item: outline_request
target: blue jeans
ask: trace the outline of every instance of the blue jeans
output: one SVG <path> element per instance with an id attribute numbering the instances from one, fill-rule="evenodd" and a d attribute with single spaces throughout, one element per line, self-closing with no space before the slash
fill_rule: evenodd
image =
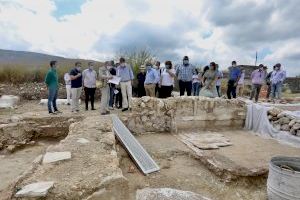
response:
<path id="1" fill-rule="evenodd" d="M 192 95 L 195 96 L 199 96 L 200 88 L 200 82 L 196 82 L 192 84 Z"/>
<path id="2" fill-rule="evenodd" d="M 56 111 L 58 110 L 56 105 L 56 101 L 58 92 L 58 89 L 57 88 L 53 89 L 54 88 L 49 88 L 48 91 L 48 109 L 49 113 L 52 112 Z M 53 106 L 53 111 L 52 109 Z"/>
<path id="3" fill-rule="evenodd" d="M 280 99 L 281 97 L 282 86 L 282 82 L 279 82 L 275 84 L 272 83 L 271 88 L 271 97 L 274 98 Z"/>

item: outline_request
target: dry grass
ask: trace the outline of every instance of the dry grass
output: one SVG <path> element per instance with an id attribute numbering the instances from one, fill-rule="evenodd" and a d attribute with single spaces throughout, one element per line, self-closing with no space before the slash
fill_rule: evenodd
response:
<path id="1" fill-rule="evenodd" d="M 11 65 L 7 64 L 5 65 L 0 65 L 0 83 L 9 83 L 18 84 L 32 82 L 44 82 L 46 73 L 49 69 L 49 64 L 45 64 L 38 66 L 35 67 L 23 65 Z M 70 62 L 58 62 L 59 67 L 57 68 L 58 73 L 59 81 L 63 83 L 63 76 L 65 73 L 70 71 L 74 66 L 74 62 Z M 88 61 L 84 61 L 80 60 L 82 63 L 83 68 L 86 68 L 87 64 Z M 100 63 L 96 62 L 95 70 L 97 70 L 102 63 Z"/>

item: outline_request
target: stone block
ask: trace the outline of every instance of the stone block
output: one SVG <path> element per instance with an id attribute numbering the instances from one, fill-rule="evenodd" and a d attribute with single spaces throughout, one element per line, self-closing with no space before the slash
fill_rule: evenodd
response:
<path id="1" fill-rule="evenodd" d="M 137 190 L 136 196 L 136 200 L 209 200 L 208 198 L 204 197 L 199 194 L 188 191 L 185 191 L 168 188 L 145 188 L 141 190 Z"/>
<path id="2" fill-rule="evenodd" d="M 15 197 L 19 198 L 21 197 L 25 197 L 29 198 L 34 197 L 46 197 L 49 190 L 53 187 L 54 183 L 55 182 L 50 181 L 48 182 L 39 182 L 30 184 L 25 186 L 19 191 L 15 194 Z"/>
<path id="3" fill-rule="evenodd" d="M 71 152 L 47 152 L 44 156 L 43 160 L 43 164 L 51 163 L 63 160 L 71 159 Z"/>

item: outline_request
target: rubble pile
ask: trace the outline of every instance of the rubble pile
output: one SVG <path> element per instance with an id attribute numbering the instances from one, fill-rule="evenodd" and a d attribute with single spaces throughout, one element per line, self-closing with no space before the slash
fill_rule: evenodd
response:
<path id="1" fill-rule="evenodd" d="M 46 99 L 48 96 L 48 91 L 46 85 L 43 83 L 37 83 L 31 82 L 33 83 L 26 83 L 17 85 L 11 84 L 0 84 L 0 96 L 3 95 L 14 95 L 18 96 L 23 100 L 35 100 Z M 66 98 L 66 92 L 65 85 L 61 84 L 59 86 L 58 94 L 58 98 L 62 98 L 62 99 Z M 97 89 L 95 94 L 95 98 L 98 99 L 101 97 L 99 88 Z M 82 94 L 81 98 L 84 98 L 84 92 L 82 92 Z"/>
<path id="2" fill-rule="evenodd" d="M 280 109 L 276 108 L 273 108 L 268 111 L 268 118 L 272 125 L 278 130 L 285 131 L 293 135 L 300 137 L 300 119 L 287 113 L 288 112 L 284 112 Z"/>

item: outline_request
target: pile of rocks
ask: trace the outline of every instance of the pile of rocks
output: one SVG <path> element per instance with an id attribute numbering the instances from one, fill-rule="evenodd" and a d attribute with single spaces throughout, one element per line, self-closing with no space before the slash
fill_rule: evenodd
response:
<path id="1" fill-rule="evenodd" d="M 300 119 L 288 114 L 289 113 L 284 112 L 280 109 L 276 108 L 273 108 L 268 111 L 268 118 L 273 126 L 278 130 L 289 132 L 291 134 L 300 137 Z"/>
<path id="2" fill-rule="evenodd" d="M 22 84 L 17 84 L 19 85 L 11 84 L 0 84 L 0 96 L 3 95 L 14 95 L 18 96 L 23 100 L 37 100 L 44 99 L 48 97 L 48 91 L 46 85 L 43 83 L 26 83 Z M 66 98 L 66 92 L 65 85 L 61 84 L 59 86 L 58 94 L 58 98 L 62 98 L 62 99 Z M 101 94 L 99 89 L 97 89 L 95 95 L 96 100 L 100 100 Z M 81 98 L 84 98 L 84 92 L 82 92 L 82 94 Z"/>

